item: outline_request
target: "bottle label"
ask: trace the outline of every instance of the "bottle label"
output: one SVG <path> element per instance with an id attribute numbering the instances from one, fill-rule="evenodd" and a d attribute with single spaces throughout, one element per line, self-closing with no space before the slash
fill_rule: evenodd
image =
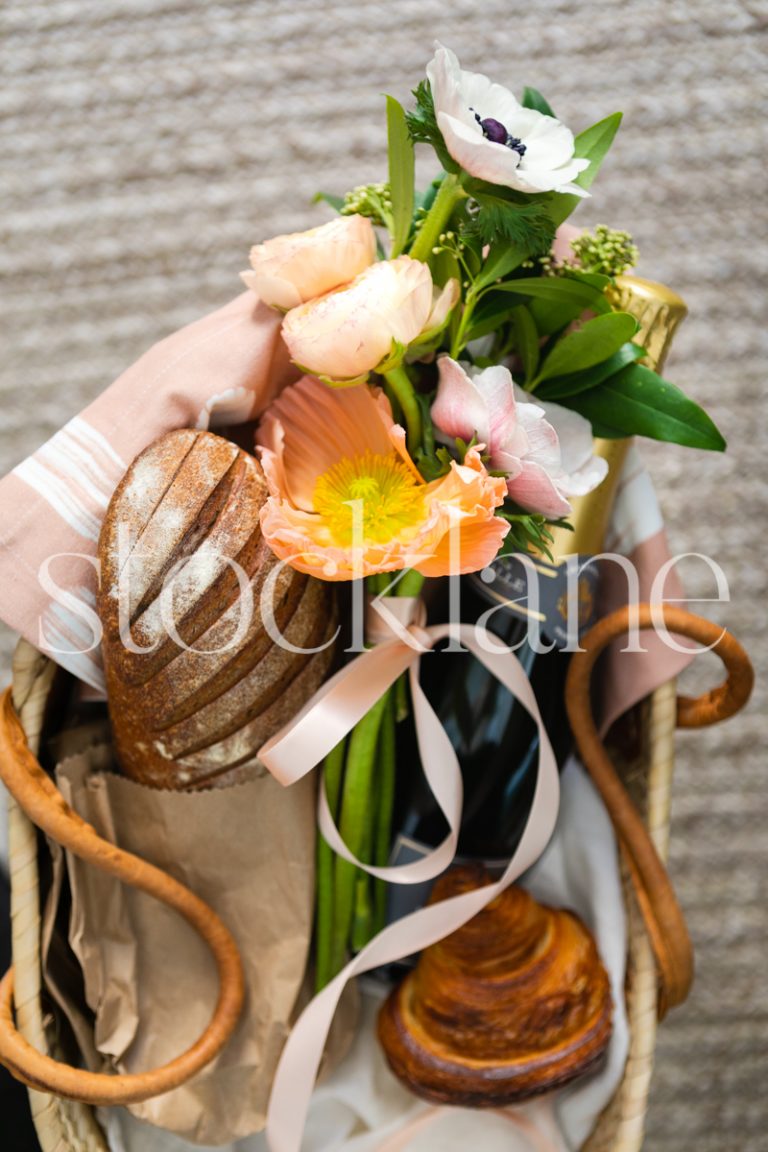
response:
<path id="1" fill-rule="evenodd" d="M 489 603 L 501 606 L 529 622 L 529 634 L 537 630 L 558 648 L 575 649 L 579 639 L 594 623 L 598 568 L 587 556 L 572 555 L 555 564 L 520 553 L 511 553 L 498 558 L 484 570 L 469 577 L 476 589 Z M 487 624 L 493 629 L 492 615 Z"/>

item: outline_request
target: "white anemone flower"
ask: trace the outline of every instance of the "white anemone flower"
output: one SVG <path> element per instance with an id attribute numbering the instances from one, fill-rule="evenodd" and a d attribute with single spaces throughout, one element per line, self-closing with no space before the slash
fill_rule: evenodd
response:
<path id="1" fill-rule="evenodd" d="M 587 196 L 587 192 L 570 182 L 589 165 L 589 160 L 574 158 L 574 138 L 570 130 L 557 119 L 522 106 L 510 91 L 481 74 L 462 70 L 456 54 L 439 44 L 427 70 L 438 125 L 449 154 L 469 174 L 479 179 L 527 193 L 555 191 Z"/>

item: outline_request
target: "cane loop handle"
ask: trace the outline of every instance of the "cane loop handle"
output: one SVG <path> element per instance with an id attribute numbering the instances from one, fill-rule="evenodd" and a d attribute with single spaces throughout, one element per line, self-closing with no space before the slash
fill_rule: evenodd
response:
<path id="1" fill-rule="evenodd" d="M 593 668 L 606 645 L 634 629 L 648 630 L 662 626 L 670 633 L 689 638 L 717 654 L 728 672 L 724 683 L 697 698 L 677 697 L 677 726 L 691 728 L 713 724 L 734 715 L 748 701 L 755 677 L 747 654 L 731 634 L 709 621 L 678 607 L 644 604 L 624 607 L 601 619 L 580 641 L 580 650 L 572 655 L 566 683 L 566 707 L 571 728 L 581 758 L 602 797 L 622 843 L 636 895 L 658 967 L 660 1015 L 686 999 L 693 979 L 693 951 L 685 920 L 666 869 L 637 810 L 616 771 L 602 741 L 593 716 L 590 685 Z"/>
<path id="2" fill-rule="evenodd" d="M 89 864 L 158 899 L 181 914 L 210 947 L 219 975 L 219 997 L 207 1028 L 187 1050 L 163 1066 L 142 1073 L 118 1074 L 95 1073 L 56 1061 L 32 1047 L 16 1028 L 13 1013 L 13 968 L 0 980 L 0 1062 L 17 1078 L 32 1088 L 93 1105 L 118 1105 L 139 1102 L 164 1093 L 188 1081 L 215 1058 L 229 1040 L 239 1020 L 244 999 L 244 971 L 235 941 L 217 914 L 195 894 L 164 871 L 105 840 L 71 808 L 31 752 L 8 689 L 0 701 L 0 778 L 32 823 L 58 844 Z"/>

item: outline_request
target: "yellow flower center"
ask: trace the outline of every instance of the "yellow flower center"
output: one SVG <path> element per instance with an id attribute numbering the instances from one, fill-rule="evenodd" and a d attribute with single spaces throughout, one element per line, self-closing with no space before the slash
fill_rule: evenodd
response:
<path id="1" fill-rule="evenodd" d="M 343 547 L 372 544 L 384 544 L 398 537 L 403 531 L 416 525 L 423 515 L 423 487 L 408 468 L 395 454 L 381 455 L 368 450 L 363 454 L 342 458 L 316 480 L 313 496 L 313 509 L 324 521 L 335 543 Z"/>

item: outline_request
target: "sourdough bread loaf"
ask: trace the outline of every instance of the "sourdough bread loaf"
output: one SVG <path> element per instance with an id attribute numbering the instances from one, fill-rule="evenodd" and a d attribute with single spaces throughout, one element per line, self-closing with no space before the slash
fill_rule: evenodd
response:
<path id="1" fill-rule="evenodd" d="M 119 763 L 128 777 L 156 787 L 183 789 L 230 784 L 260 771 L 256 754 L 260 746 L 300 709 L 323 681 L 332 659 L 336 614 L 333 587 L 279 563 L 262 538 L 258 516 L 268 494 L 259 462 L 229 441 L 205 431 L 183 429 L 166 434 L 136 458 L 109 503 L 99 542 L 101 577 L 98 608 L 103 627 L 103 649 L 109 707 Z"/>

